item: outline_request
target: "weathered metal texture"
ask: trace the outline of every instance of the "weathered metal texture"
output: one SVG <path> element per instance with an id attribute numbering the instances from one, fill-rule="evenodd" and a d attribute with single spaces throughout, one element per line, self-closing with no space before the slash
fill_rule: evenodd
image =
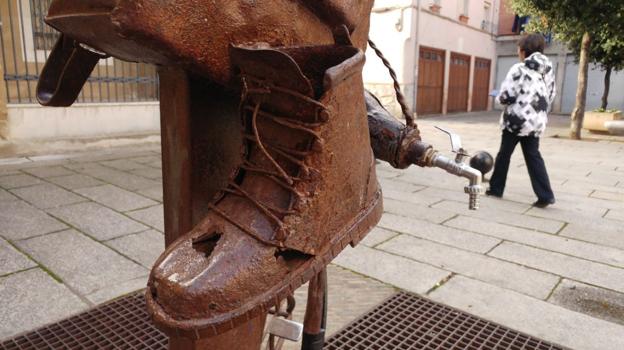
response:
<path id="1" fill-rule="evenodd" d="M 239 325 L 235 328 L 225 333 L 212 337 L 196 339 L 196 338 L 169 336 L 169 350 L 187 350 L 192 349 L 223 350 L 258 350 L 262 342 L 263 332 L 265 327 L 266 315 L 262 315 Z"/>
<path id="2" fill-rule="evenodd" d="M 378 99 L 366 90 L 365 97 L 371 144 L 374 154 L 376 158 L 387 162 L 397 169 L 404 169 L 412 165 L 426 166 L 426 158 L 432 150 L 431 146 L 421 141 L 420 133 L 417 128 L 408 127 L 396 119 L 383 107 Z"/>
<path id="3" fill-rule="evenodd" d="M 172 348 L 258 348 L 257 332 L 263 326 L 267 310 L 316 274 L 348 244 L 356 244 L 378 221 L 382 210 L 365 115 L 361 72 L 366 44 L 372 0 L 293 1 L 289 0 L 228 1 L 118 0 L 54 0 L 47 21 L 68 36 L 89 47 L 123 59 L 161 65 L 161 89 L 166 237 L 168 248 L 155 265 L 150 278 L 147 306 L 157 325 L 171 336 Z M 413 128 L 399 139 L 403 148 L 420 139 Z M 242 89 L 242 125 L 237 107 Z M 394 164 L 405 166 L 408 161 L 399 156 Z"/>
<path id="4" fill-rule="evenodd" d="M 377 223 L 382 213 L 380 193 L 375 175 L 373 158 L 369 141 L 361 72 L 364 60 L 363 53 L 350 44 L 276 49 L 257 47 L 233 47 L 232 54 L 234 64 L 240 72 L 244 86 L 242 108 L 244 140 L 243 163 L 200 223 L 168 248 L 154 266 L 149 284 L 148 307 L 158 325 L 168 333 L 193 338 L 217 336 L 262 314 L 316 274 L 349 243 L 355 244 Z M 344 32 L 336 37 L 342 42 L 347 36 Z"/>
<path id="5" fill-rule="evenodd" d="M 328 298 L 327 294 L 328 290 L 327 270 L 325 269 L 310 280 L 308 288 L 308 297 L 304 319 L 304 330 L 301 350 L 322 350 L 325 340 L 325 335 L 327 318 Z"/>
<path id="6" fill-rule="evenodd" d="M 374 0 L 257 0 L 253 1 L 131 0 L 54 0 L 50 8 L 47 22 L 58 30 L 79 41 L 121 59 L 167 65 L 180 65 L 195 71 L 219 84 L 224 85 L 234 82 L 228 51 L 230 45 L 264 42 L 274 47 L 328 44 L 333 43 L 332 29 L 343 24 L 349 26 L 355 45 L 361 49 L 365 48 L 368 36 L 369 14 Z"/>

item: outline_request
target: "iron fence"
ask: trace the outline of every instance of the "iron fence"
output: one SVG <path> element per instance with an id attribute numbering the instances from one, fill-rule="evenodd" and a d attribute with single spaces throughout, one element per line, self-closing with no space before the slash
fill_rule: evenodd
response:
<path id="1" fill-rule="evenodd" d="M 45 24 L 44 19 L 50 4 L 52 0 L 0 0 L 0 43 L 2 54 L 1 62 L 4 73 L 4 82 L 7 102 L 17 104 L 37 103 L 35 91 L 40 72 L 51 50 L 59 36 L 57 31 Z M 77 102 L 82 103 L 108 103 L 154 101 L 158 99 L 159 93 L 158 79 L 155 67 L 147 64 L 125 62 L 114 58 L 100 61 L 82 91 Z"/>

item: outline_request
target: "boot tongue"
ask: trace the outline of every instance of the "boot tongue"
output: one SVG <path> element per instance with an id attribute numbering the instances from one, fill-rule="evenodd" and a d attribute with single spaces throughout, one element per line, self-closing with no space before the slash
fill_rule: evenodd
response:
<path id="1" fill-rule="evenodd" d="M 269 81 L 281 87 L 293 90 L 309 97 L 314 97 L 314 90 L 310 81 L 303 73 L 298 65 L 293 58 L 284 52 L 274 49 L 258 46 L 244 46 L 233 46 L 230 48 L 231 58 L 234 66 L 245 72 L 246 75 L 250 75 L 257 79 Z"/>

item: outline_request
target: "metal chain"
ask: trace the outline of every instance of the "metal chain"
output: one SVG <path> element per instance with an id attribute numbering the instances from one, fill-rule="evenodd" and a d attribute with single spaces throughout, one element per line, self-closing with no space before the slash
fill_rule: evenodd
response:
<path id="1" fill-rule="evenodd" d="M 411 111 L 407 104 L 406 100 L 401 90 L 396 73 L 392 67 L 389 61 L 387 60 L 382 52 L 370 38 L 368 41 L 370 47 L 374 50 L 377 55 L 382 61 L 384 65 L 388 70 L 391 77 L 394 83 L 394 88 L 396 95 L 397 101 L 401 107 L 402 113 L 406 121 L 407 126 L 417 128 Z"/>

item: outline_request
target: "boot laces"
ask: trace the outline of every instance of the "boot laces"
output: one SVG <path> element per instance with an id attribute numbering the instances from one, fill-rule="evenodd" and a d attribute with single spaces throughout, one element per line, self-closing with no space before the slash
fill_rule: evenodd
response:
<path id="1" fill-rule="evenodd" d="M 327 111 L 327 107 L 318 101 L 310 97 L 293 90 L 275 85 L 261 79 L 247 75 L 242 77 L 243 89 L 241 101 L 241 113 L 251 113 L 251 133 L 247 132 L 243 135 L 246 141 L 255 144 L 257 148 L 270 163 L 272 169 L 267 169 L 256 164 L 246 158 L 240 168 L 248 172 L 262 175 L 286 190 L 299 199 L 307 195 L 294 188 L 297 182 L 303 181 L 302 177 L 290 175 L 269 152 L 269 150 L 298 167 L 300 174 L 306 175 L 317 170 L 305 164 L 305 158 L 312 154 L 314 150 L 299 151 L 263 140 L 258 129 L 258 119 L 266 119 L 286 128 L 303 132 L 312 138 L 312 142 L 316 142 L 322 147 L 322 136 L 315 130 L 324 123 L 319 121 L 319 113 Z M 253 238 L 265 244 L 282 248 L 287 237 L 283 218 L 296 212 L 291 208 L 286 209 L 278 208 L 268 203 L 263 203 L 242 188 L 232 180 L 223 192 L 241 197 L 246 199 L 256 207 L 268 218 L 278 226 L 273 238 L 269 240 L 265 239 L 248 227 L 237 222 L 231 216 L 211 203 L 210 208 L 217 214 Z M 249 97 L 253 95 L 267 95 L 274 92 L 281 93 L 302 101 L 313 106 L 315 111 L 315 122 L 305 122 L 278 115 L 261 109 L 263 102 L 253 102 Z M 250 87 L 250 81 L 255 87 Z"/>

